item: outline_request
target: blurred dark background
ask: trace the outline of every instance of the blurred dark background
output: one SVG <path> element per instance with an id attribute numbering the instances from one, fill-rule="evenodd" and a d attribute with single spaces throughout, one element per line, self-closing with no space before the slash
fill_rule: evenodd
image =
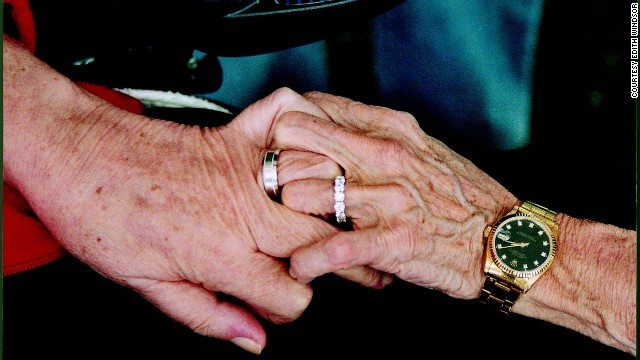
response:
<path id="1" fill-rule="evenodd" d="M 4 329 L 3 350 L 5 359 L 63 358 L 68 359 L 122 358 L 237 359 L 375 358 L 414 359 L 447 357 L 488 359 L 507 354 L 521 359 L 558 358 L 632 359 L 628 355 L 573 332 L 519 315 L 504 317 L 474 301 L 452 299 L 437 292 L 398 282 L 381 291 L 363 288 L 330 275 L 314 280 L 314 300 L 301 318 L 293 323 L 275 326 L 265 322 L 269 342 L 259 358 L 221 341 L 201 337 L 174 323 L 135 294 L 102 278 L 80 263 L 68 257 L 44 267 L 4 278 Z M 629 97 L 630 3 L 592 0 L 579 2 L 546 1 L 541 13 L 531 83 L 528 140 L 517 147 L 497 148 L 482 125 L 470 126 L 467 135 L 452 127 L 436 108 L 426 106 L 412 111 L 426 132 L 440 139 L 494 177 L 520 198 L 530 199 L 558 211 L 630 229 L 636 229 L 636 102 Z M 266 95 L 282 84 L 300 91 L 320 89 L 369 103 L 385 105 L 373 64 L 371 36 L 375 18 L 372 13 L 350 21 L 324 22 L 321 30 L 308 39 L 293 39 L 294 45 L 315 46 L 321 41 L 329 67 L 323 70 L 327 80 L 288 78 L 282 74 L 268 86 L 261 82 L 256 95 Z M 173 80 L 178 92 L 202 94 L 213 100 L 225 89 L 225 68 L 211 57 L 217 51 L 230 62 L 257 54 L 242 54 L 228 44 L 203 50 L 210 56 L 197 75 L 187 74 Z M 82 53 L 79 43 L 61 43 L 55 30 L 67 23 L 51 14 L 52 3 L 34 1 L 34 11 L 47 26 L 40 52 L 71 76 L 97 81 L 101 69 L 77 70 L 62 61 L 65 47 Z M 151 75 L 137 83 L 112 85 L 125 87 L 137 85 L 162 88 L 164 84 Z M 512 340 L 494 337 L 495 329 L 509 330 L 522 335 Z M 255 48 L 265 52 L 278 52 L 288 44 L 277 44 L 272 48 Z M 232 108 L 242 108 L 225 97 L 217 98 Z M 196 44 L 187 44 L 183 50 L 188 58 Z M 118 67 L 126 73 L 129 61 L 119 60 Z M 220 123 L 230 120 L 221 116 Z"/>

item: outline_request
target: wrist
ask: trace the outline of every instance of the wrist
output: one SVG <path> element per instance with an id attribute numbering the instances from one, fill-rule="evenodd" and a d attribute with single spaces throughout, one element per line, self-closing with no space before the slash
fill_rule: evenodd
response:
<path id="1" fill-rule="evenodd" d="M 558 214 L 557 220 L 559 227 L 557 255 L 549 270 L 544 274 L 528 293 L 524 294 L 514 307 L 513 311 L 529 317 L 533 317 L 572 329 L 604 343 L 629 352 L 631 344 L 635 353 L 635 311 L 636 267 L 635 252 L 636 244 L 634 232 L 595 222 L 571 217 L 565 214 Z"/>
<path id="2" fill-rule="evenodd" d="M 23 182 L 37 177 L 42 163 L 57 160 L 52 157 L 51 149 L 53 144 L 68 141 L 67 136 L 71 131 L 75 119 L 87 118 L 91 111 L 85 104 L 89 104 L 89 97 L 69 80 L 56 72 L 34 56 L 18 42 L 5 35 L 3 53 L 4 90 L 3 94 L 4 156 L 3 164 L 5 180 L 20 189 L 24 186 Z"/>
<path id="3" fill-rule="evenodd" d="M 97 147 L 102 138 L 112 140 L 114 135 L 126 131 L 125 127 L 118 124 L 128 113 L 90 94 L 39 60 L 18 43 L 5 35 L 5 46 L 3 50 L 4 91 L 3 95 L 4 109 L 3 113 L 4 133 L 3 179 L 14 186 L 28 199 L 40 191 L 49 197 L 68 184 L 66 180 L 82 167 L 87 158 L 99 153 Z M 51 179 L 59 179 L 58 185 Z"/>
<path id="4" fill-rule="evenodd" d="M 579 224 L 575 221 L 580 221 L 563 214 L 558 214 L 556 218 L 558 225 L 557 251 L 554 262 L 547 272 L 539 279 L 534 287 L 527 293 L 523 295 L 513 309 L 514 312 L 533 317 L 544 319 L 545 311 L 549 311 L 574 312 L 570 308 L 573 304 L 575 300 L 572 296 L 576 291 L 567 292 L 563 291 L 564 285 L 561 280 L 568 274 L 561 273 L 568 267 L 573 271 L 580 271 L 575 265 L 583 266 L 580 264 L 572 264 L 571 256 L 567 253 L 575 246 L 573 245 L 579 236 L 578 233 Z M 572 256 L 581 256 L 573 251 Z"/>

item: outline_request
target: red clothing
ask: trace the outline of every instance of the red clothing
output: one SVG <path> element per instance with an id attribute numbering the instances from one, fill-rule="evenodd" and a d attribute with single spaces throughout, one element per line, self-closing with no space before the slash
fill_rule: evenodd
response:
<path id="1" fill-rule="evenodd" d="M 9 275 L 34 268 L 51 262 L 65 255 L 65 251 L 53 237 L 33 212 L 26 200 L 12 187 L 3 181 L 3 275 Z M 18 33 L 18 39 L 34 53 L 36 44 L 35 27 L 28 0 L 4 0 L 5 8 L 11 15 Z M 140 114 L 143 108 L 142 104 L 136 99 L 114 90 L 98 85 L 86 83 L 77 83 L 84 89 L 124 109 Z"/>

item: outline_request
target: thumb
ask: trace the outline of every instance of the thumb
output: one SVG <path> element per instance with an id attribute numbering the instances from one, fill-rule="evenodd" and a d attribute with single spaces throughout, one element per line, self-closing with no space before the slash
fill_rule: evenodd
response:
<path id="1" fill-rule="evenodd" d="M 202 335 L 229 341 L 249 352 L 259 355 L 266 343 L 266 334 L 262 326 L 250 311 L 232 303 L 221 301 L 214 293 L 187 281 L 180 282 L 155 282 L 144 287 L 142 295 L 172 319 L 190 328 L 195 332 Z"/>

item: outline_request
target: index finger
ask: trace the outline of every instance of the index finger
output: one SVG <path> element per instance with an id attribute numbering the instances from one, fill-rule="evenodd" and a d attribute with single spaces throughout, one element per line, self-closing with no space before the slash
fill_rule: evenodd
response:
<path id="1" fill-rule="evenodd" d="M 289 273 L 294 278 L 303 283 L 307 283 L 315 278 L 328 273 L 341 271 L 358 267 L 367 266 L 387 273 L 391 268 L 387 269 L 382 263 L 383 258 L 387 262 L 395 256 L 392 250 L 385 245 L 394 242 L 387 237 L 394 235 L 378 229 L 366 229 L 352 232 L 341 232 L 332 237 L 317 243 L 297 249 L 291 256 Z"/>
<path id="2" fill-rule="evenodd" d="M 396 110 L 382 106 L 366 104 L 343 97 L 319 92 L 309 92 L 302 95 L 307 99 L 321 109 L 332 121 L 341 126 L 352 131 L 366 134 L 367 136 L 379 138 L 389 138 L 419 144 L 424 133 L 415 117 L 408 112 Z"/>

